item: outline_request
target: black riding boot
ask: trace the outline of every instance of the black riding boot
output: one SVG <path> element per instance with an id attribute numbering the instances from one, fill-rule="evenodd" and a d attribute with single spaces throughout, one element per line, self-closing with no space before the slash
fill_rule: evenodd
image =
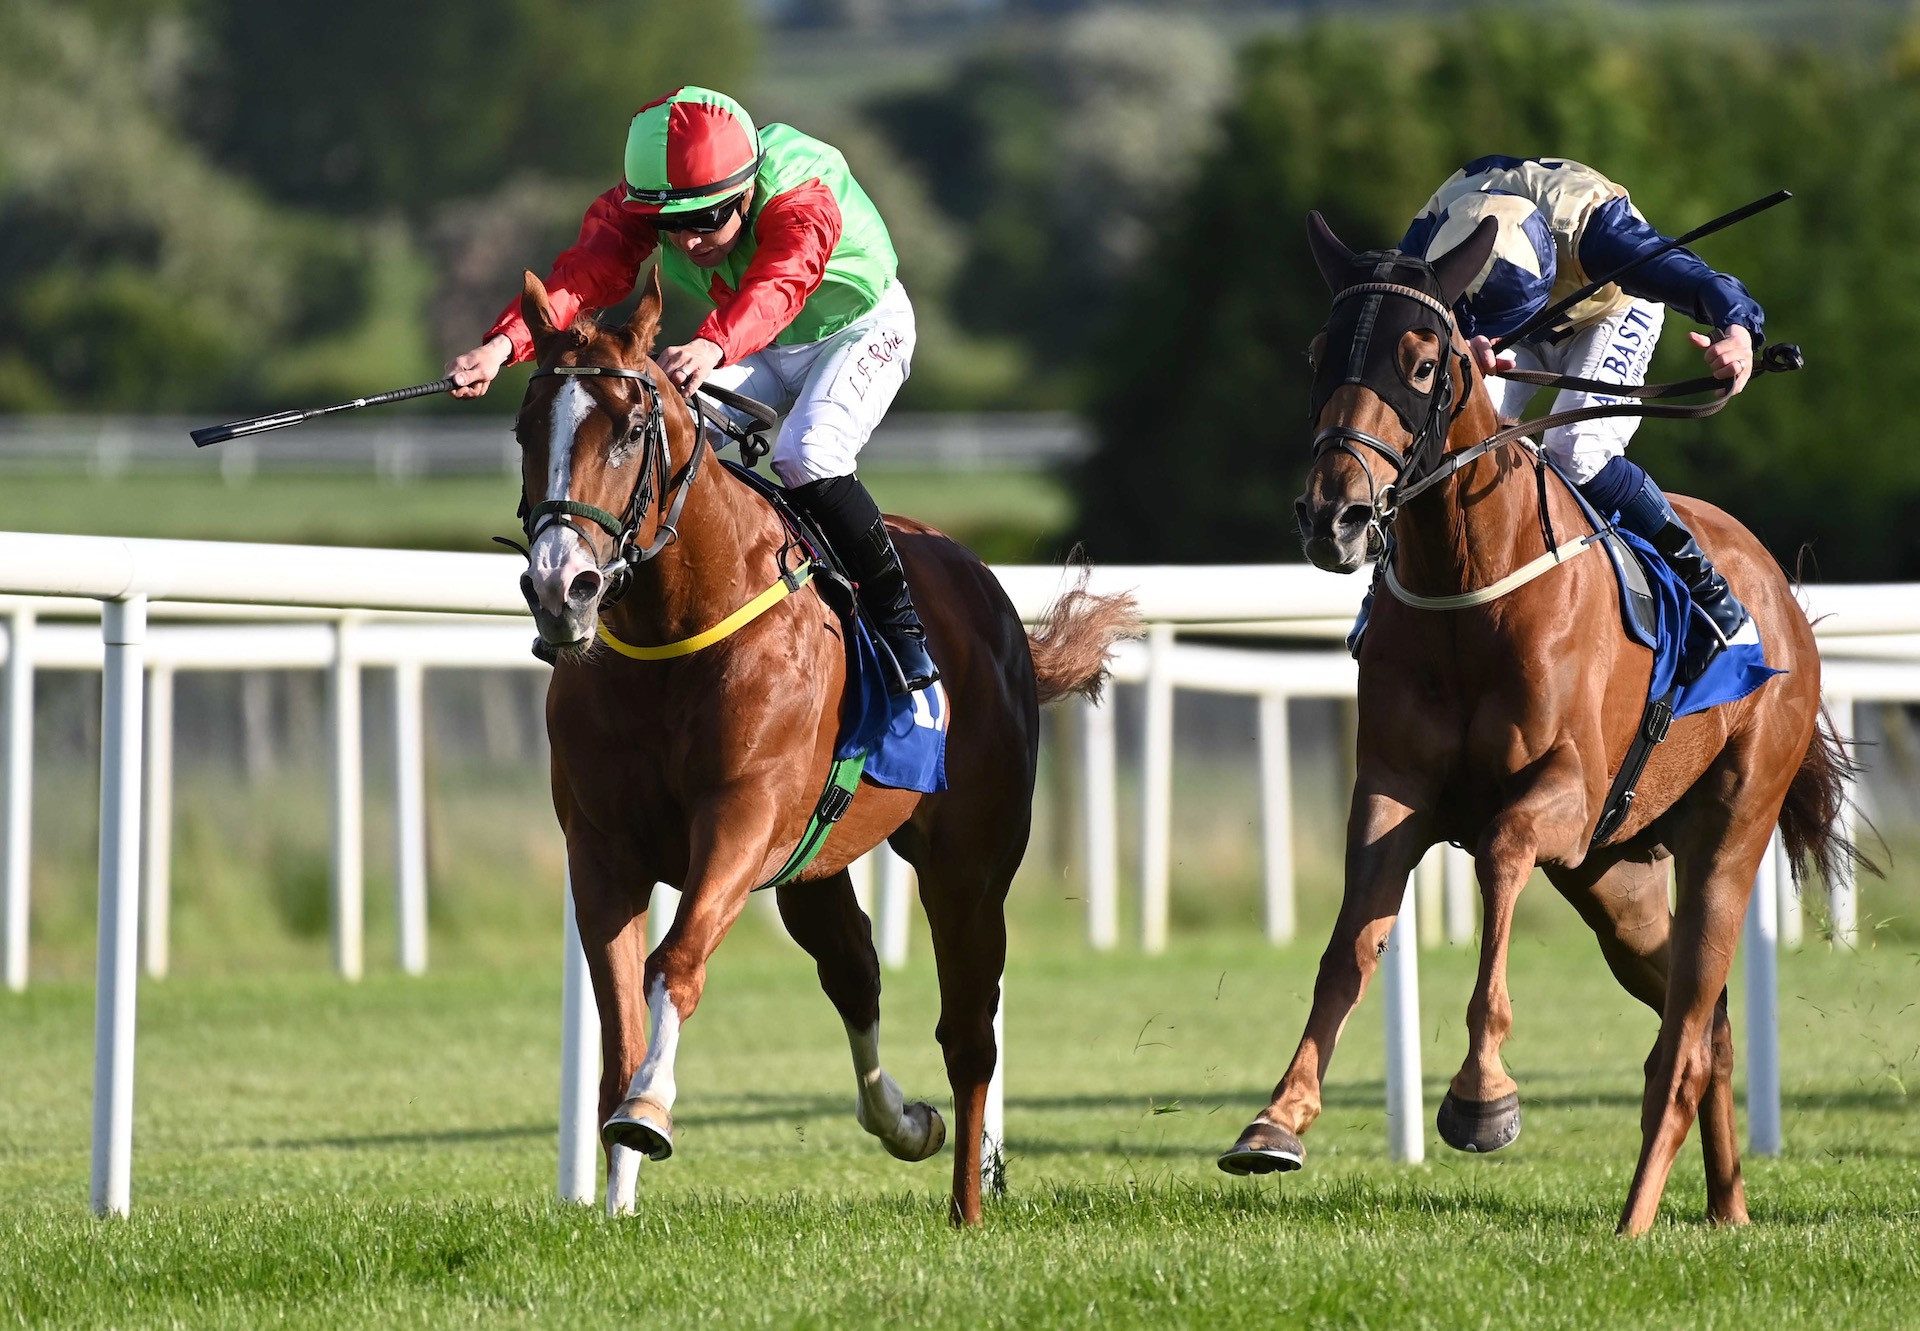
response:
<path id="1" fill-rule="evenodd" d="M 876 504 L 857 477 L 847 475 L 790 487 L 788 494 L 819 527 L 855 582 L 861 606 L 891 652 L 899 672 L 892 684 L 895 693 L 926 688 L 940 677 L 927 649 L 925 630 L 914 605 L 903 568 Z"/>
<path id="2" fill-rule="evenodd" d="M 1715 641 L 1706 651 L 1686 651 L 1679 666 L 1682 684 L 1696 679 L 1720 648 L 1724 647 L 1747 623 L 1750 616 L 1657 485 L 1650 478 L 1619 509 L 1620 526 L 1650 543 L 1686 585 L 1694 606 L 1712 626 Z"/>

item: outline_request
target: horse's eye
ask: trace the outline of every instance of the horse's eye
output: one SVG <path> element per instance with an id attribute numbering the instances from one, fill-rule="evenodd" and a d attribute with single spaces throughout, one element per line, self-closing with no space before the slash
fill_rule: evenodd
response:
<path id="1" fill-rule="evenodd" d="M 1416 370 L 1415 375 L 1416 380 L 1424 380 L 1431 377 L 1437 367 L 1437 363 L 1432 360 L 1427 360 L 1420 363 Z"/>

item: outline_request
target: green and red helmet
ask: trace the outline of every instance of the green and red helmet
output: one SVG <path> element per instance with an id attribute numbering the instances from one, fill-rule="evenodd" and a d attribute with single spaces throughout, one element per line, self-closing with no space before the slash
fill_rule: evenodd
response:
<path id="1" fill-rule="evenodd" d="M 696 86 L 684 86 L 639 109 L 630 125 L 625 152 L 625 196 L 627 207 L 636 213 L 658 215 L 700 211 L 737 196 L 752 183 L 762 158 L 758 134 L 752 119 L 738 103 L 724 94 Z"/>

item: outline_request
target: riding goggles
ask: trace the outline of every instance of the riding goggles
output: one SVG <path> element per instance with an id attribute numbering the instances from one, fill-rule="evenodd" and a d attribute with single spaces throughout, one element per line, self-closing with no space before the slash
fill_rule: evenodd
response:
<path id="1" fill-rule="evenodd" d="M 651 216 L 648 220 L 657 232 L 682 232 L 700 234 L 710 234 L 723 228 L 743 203 L 745 196 L 743 192 L 707 208 L 684 212 Z"/>

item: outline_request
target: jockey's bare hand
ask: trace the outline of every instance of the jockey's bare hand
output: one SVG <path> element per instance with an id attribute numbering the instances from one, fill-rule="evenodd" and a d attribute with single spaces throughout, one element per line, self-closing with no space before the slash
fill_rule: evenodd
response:
<path id="1" fill-rule="evenodd" d="M 723 348 L 708 340 L 697 338 L 689 343 L 668 348 L 657 357 L 657 363 L 684 395 L 690 395 L 698 390 L 707 377 L 720 363 L 724 355 Z"/>
<path id="2" fill-rule="evenodd" d="M 1484 336 L 1475 336 L 1470 341 L 1470 349 L 1477 367 L 1483 375 L 1498 375 L 1502 372 L 1517 368 L 1517 359 L 1512 354 L 1498 353 L 1494 350 L 1492 339 Z"/>
<path id="3" fill-rule="evenodd" d="M 1690 332 L 1689 336 L 1696 345 L 1703 348 L 1708 369 L 1716 378 L 1734 380 L 1731 393 L 1739 393 L 1750 379 L 1754 362 L 1751 334 L 1744 326 L 1736 325 L 1710 338 L 1698 332 Z"/>
<path id="4" fill-rule="evenodd" d="M 450 394 L 456 398 L 476 398 L 483 395 L 512 355 L 512 343 L 503 335 L 496 335 L 481 345 L 457 356 L 447 364 L 443 373 L 454 378 L 456 386 Z"/>

